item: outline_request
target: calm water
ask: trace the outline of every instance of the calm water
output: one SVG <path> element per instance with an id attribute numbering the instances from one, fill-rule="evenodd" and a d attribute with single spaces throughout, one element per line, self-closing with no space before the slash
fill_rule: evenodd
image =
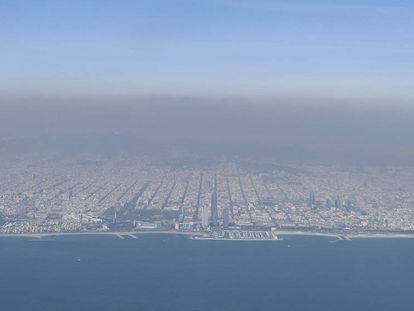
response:
<path id="1" fill-rule="evenodd" d="M 181 236 L 153 235 L 121 240 L 112 236 L 74 236 L 58 237 L 42 241 L 25 238 L 0 238 L 0 310 L 58 311 L 63 310 L 293 310 L 411 310 L 414 303 L 414 239 L 373 239 L 332 242 L 333 238 L 307 237 L 285 237 L 284 241 L 272 242 L 195 241 Z"/>

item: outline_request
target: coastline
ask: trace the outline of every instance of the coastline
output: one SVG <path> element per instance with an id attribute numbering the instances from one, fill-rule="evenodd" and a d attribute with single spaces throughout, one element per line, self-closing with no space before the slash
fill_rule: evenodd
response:
<path id="1" fill-rule="evenodd" d="M 360 238 L 414 238 L 414 234 L 404 233 L 351 233 L 347 234 L 337 233 L 312 232 L 300 231 L 290 231 L 278 230 L 273 232 L 277 235 L 291 235 L 310 236 L 314 236 L 333 237 L 346 240 L 349 239 Z"/>
<path id="2" fill-rule="evenodd" d="M 122 239 L 128 236 L 135 235 L 148 235 L 155 234 L 180 235 L 194 237 L 198 240 L 216 240 L 213 238 L 205 238 L 207 233 L 203 232 L 175 231 L 164 231 L 121 231 L 99 232 L 95 231 L 83 232 L 61 232 L 39 233 L 19 233 L 15 234 L 11 233 L 1 233 L 0 238 L 7 237 L 15 237 L 38 238 L 58 236 L 106 235 L 111 235 L 116 236 Z M 296 231 L 282 230 L 271 231 L 278 236 L 309 236 L 332 237 L 342 240 L 373 238 L 414 238 L 414 234 L 408 233 L 351 233 L 347 234 L 319 232 Z M 224 240 L 243 241 L 250 241 L 247 239 L 226 239 Z M 201 237 L 201 239 L 197 239 L 197 237 Z M 257 241 L 265 241 L 260 239 Z"/>
<path id="3" fill-rule="evenodd" d="M 203 236 L 206 234 L 202 232 L 196 232 L 174 231 L 121 231 L 99 232 L 92 231 L 88 232 L 61 232 L 51 233 L 53 232 L 47 233 L 34 233 L 4 234 L 0 234 L 0 238 L 5 237 L 17 237 L 38 238 L 58 236 L 65 236 L 98 235 L 111 235 L 116 236 L 121 238 L 132 235 L 159 234 L 181 235 L 188 236 Z"/>

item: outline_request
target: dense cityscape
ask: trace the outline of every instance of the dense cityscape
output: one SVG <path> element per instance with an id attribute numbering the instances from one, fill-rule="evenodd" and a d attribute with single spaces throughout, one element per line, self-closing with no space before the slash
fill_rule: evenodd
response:
<path id="1" fill-rule="evenodd" d="M 146 157 L 119 156 L 114 157 L 73 160 L 62 158 L 40 157 L 36 160 L 12 159 L 2 161 L 0 192 L 0 234 L 86 232 L 105 232 L 160 231 L 205 233 L 215 237 L 233 239 L 266 239 L 275 237 L 268 232 L 284 230 L 298 230 L 306 232 L 347 234 L 358 233 L 411 233 L 414 229 L 414 169 L 405 167 L 348 168 L 313 166 L 284 166 L 272 164 L 255 164 L 244 162 L 217 161 L 204 165 L 198 165 L 196 161 L 167 163 Z"/>

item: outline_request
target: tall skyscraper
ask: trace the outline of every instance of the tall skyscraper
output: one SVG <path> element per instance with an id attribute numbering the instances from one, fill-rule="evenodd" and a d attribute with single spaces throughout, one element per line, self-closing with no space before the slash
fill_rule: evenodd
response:
<path id="1" fill-rule="evenodd" d="M 209 224 L 209 214 L 208 209 L 205 205 L 204 207 L 203 205 L 201 213 L 202 226 L 204 229 L 208 228 Z"/>
<path id="2" fill-rule="evenodd" d="M 230 220 L 230 209 L 226 206 L 223 210 L 223 227 L 226 228 L 229 226 Z"/>
<path id="3" fill-rule="evenodd" d="M 218 220 L 217 203 L 217 195 L 216 191 L 213 191 L 211 197 L 211 218 L 212 226 L 217 226 L 218 224 Z"/>
<path id="4" fill-rule="evenodd" d="M 218 220 L 217 193 L 217 177 L 215 174 L 214 178 L 213 191 L 211 195 L 211 222 L 213 227 L 219 226 L 218 225 Z"/>
<path id="5" fill-rule="evenodd" d="M 314 209 L 316 205 L 314 204 L 316 203 L 314 191 L 310 191 L 309 196 L 308 202 L 308 206 L 313 209 L 313 207 Z"/>

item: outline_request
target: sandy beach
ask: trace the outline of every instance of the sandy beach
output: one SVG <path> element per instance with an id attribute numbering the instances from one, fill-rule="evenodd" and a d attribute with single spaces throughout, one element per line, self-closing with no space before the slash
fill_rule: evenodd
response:
<path id="1" fill-rule="evenodd" d="M 8 234 L 0 234 L 0 237 L 23 237 L 38 238 L 58 236 L 91 235 L 111 235 L 116 236 L 122 239 L 129 236 L 140 235 L 162 234 L 191 236 L 196 237 L 202 237 L 207 235 L 203 232 L 170 231 L 122 231 L 118 232 L 112 231 L 110 232 L 73 232 L 39 233 L 30 233 Z M 318 232 L 294 231 L 279 230 L 277 231 L 272 231 L 275 235 L 280 236 L 286 235 L 309 236 L 334 237 L 343 240 L 348 240 L 358 238 L 358 239 L 365 238 L 414 238 L 414 234 L 408 233 L 351 233 L 347 234 Z M 227 239 L 230 240 L 239 240 L 237 239 Z"/>
<path id="2" fill-rule="evenodd" d="M 313 232 L 299 231 L 284 231 L 273 231 L 274 234 L 279 235 L 291 235 L 314 236 L 318 236 L 333 237 L 342 239 L 367 238 L 414 238 L 414 234 L 406 233 L 408 234 L 400 233 L 351 233 L 347 234 L 335 233 Z"/>
<path id="3" fill-rule="evenodd" d="M 152 234 L 168 234 L 177 235 L 198 236 L 202 236 L 206 233 L 198 232 L 171 231 L 122 231 L 118 232 L 112 231 L 110 232 L 73 232 L 41 233 L 32 233 L 10 234 L 0 234 L 0 237 L 23 237 L 38 238 L 58 236 L 69 236 L 92 235 L 112 235 L 117 237 L 122 238 L 133 235 Z"/>

